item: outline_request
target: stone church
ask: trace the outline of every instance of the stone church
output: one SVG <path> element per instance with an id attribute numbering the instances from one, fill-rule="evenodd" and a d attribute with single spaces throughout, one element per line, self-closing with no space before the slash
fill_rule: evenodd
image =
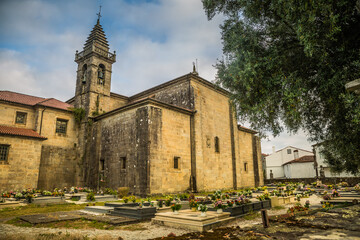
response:
<path id="1" fill-rule="evenodd" d="M 127 186 L 133 194 L 142 195 L 161 193 L 174 193 L 188 190 L 193 192 L 256 186 L 263 184 L 260 141 L 255 131 L 239 126 L 229 98 L 229 92 L 200 77 L 196 70 L 130 97 L 111 92 L 111 82 L 112 66 L 116 61 L 116 54 L 109 52 L 109 44 L 98 19 L 81 52 L 76 51 L 75 58 L 77 69 L 75 96 L 65 102 L 50 98 L 43 98 L 7 91 L 0 91 L 0 190 L 12 190 L 28 188 L 52 189 L 56 187 L 84 186 L 96 189 L 104 187 L 116 188 Z"/>

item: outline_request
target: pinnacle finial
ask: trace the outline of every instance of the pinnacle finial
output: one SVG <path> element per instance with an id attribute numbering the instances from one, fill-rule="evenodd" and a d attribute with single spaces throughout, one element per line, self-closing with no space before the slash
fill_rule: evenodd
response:
<path id="1" fill-rule="evenodd" d="M 193 64 L 193 72 L 192 73 L 196 75 L 198 75 L 198 73 L 196 69 L 196 65 L 194 61 Z"/>
<path id="2" fill-rule="evenodd" d="M 97 23 L 101 22 L 100 21 L 101 16 L 102 18 L 101 11 L 101 6 L 102 8 L 101 4 L 99 7 L 99 11 L 96 15 L 98 16 Z"/>

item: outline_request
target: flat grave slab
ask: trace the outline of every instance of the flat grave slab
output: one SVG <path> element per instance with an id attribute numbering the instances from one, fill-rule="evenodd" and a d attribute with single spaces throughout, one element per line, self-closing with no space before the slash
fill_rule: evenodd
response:
<path id="1" fill-rule="evenodd" d="M 121 225 L 135 223 L 139 221 L 137 220 L 124 217 L 104 215 L 95 215 L 89 214 L 79 211 L 71 211 L 67 212 L 55 212 L 53 213 L 39 214 L 22 216 L 19 218 L 32 224 L 34 224 L 49 223 L 54 222 L 70 220 L 77 220 L 83 218 L 89 220 L 93 220 L 97 221 L 104 222 L 114 225 Z"/>
<path id="2" fill-rule="evenodd" d="M 190 230 L 199 231 L 206 231 L 219 226 L 235 219 L 234 217 L 230 217 L 230 213 L 226 212 L 221 213 L 211 212 L 206 212 L 207 215 L 203 217 L 200 212 L 193 212 L 190 210 L 179 211 L 179 214 L 175 214 L 172 212 L 156 213 L 155 218 L 152 219 L 152 223 L 162 225 L 179 228 Z"/>
<path id="3" fill-rule="evenodd" d="M 110 213 L 111 210 L 114 210 L 114 207 L 102 206 L 88 206 L 84 208 L 86 209 L 84 210 L 97 213 L 106 214 Z"/>
<path id="4" fill-rule="evenodd" d="M 47 223 L 60 221 L 69 220 L 76 220 L 81 218 L 87 214 L 77 211 L 70 211 L 68 212 L 57 212 L 42 214 L 29 215 L 21 216 L 20 219 L 30 223 L 32 224 Z"/>

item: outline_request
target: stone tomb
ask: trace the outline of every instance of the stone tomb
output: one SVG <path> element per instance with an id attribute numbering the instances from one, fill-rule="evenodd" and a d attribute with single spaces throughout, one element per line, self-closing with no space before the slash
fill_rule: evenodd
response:
<path id="1" fill-rule="evenodd" d="M 146 220 L 150 219 L 154 217 L 156 212 L 156 208 L 154 207 L 133 207 L 124 206 L 120 207 L 114 207 L 114 210 L 110 211 L 109 215 L 118 216 L 136 219 L 141 220 Z"/>
<path id="2" fill-rule="evenodd" d="M 172 227 L 185 229 L 189 230 L 200 231 L 205 231 L 210 230 L 215 227 L 225 224 L 236 218 L 230 217 L 230 213 L 228 212 L 219 213 L 215 212 L 207 212 L 205 217 L 202 217 L 200 212 L 194 212 L 190 210 L 183 210 L 176 214 L 172 212 L 156 213 L 155 218 L 152 219 L 152 223 Z"/>

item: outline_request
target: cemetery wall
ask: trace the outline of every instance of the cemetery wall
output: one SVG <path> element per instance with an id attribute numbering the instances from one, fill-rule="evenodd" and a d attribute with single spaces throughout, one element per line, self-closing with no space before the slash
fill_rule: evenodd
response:
<path id="1" fill-rule="evenodd" d="M 337 184 L 341 182 L 346 182 L 353 186 L 359 183 L 360 183 L 360 177 L 327 177 L 325 178 L 319 178 L 322 182 L 324 184 Z M 295 182 L 303 182 L 306 184 L 310 184 L 317 181 L 317 178 L 292 178 L 290 179 L 265 179 L 265 184 L 269 184 L 274 183 L 274 184 L 278 183 Z"/>

